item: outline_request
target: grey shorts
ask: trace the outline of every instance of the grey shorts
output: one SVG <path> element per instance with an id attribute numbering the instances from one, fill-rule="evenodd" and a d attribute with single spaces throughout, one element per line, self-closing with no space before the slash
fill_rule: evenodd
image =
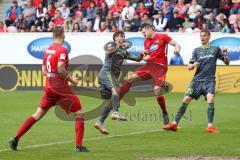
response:
<path id="1" fill-rule="evenodd" d="M 197 81 L 192 81 L 189 86 L 187 92 L 186 91 L 185 96 L 189 96 L 197 100 L 198 99 L 199 99 L 201 95 L 205 96 L 206 97 L 208 93 L 215 94 L 215 82 L 213 81 L 203 81 L 205 82 Z"/>
<path id="2" fill-rule="evenodd" d="M 117 78 L 113 75 L 108 72 L 107 73 L 101 74 L 99 76 L 99 80 L 100 90 L 101 96 L 103 99 L 107 99 L 107 100 L 111 99 L 112 93 L 112 88 L 117 88 L 119 85 Z"/>

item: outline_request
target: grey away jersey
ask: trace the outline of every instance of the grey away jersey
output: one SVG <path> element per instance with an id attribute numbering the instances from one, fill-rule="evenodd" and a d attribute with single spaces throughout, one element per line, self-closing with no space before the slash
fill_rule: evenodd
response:
<path id="1" fill-rule="evenodd" d="M 100 74 L 105 74 L 106 72 L 110 73 L 116 77 L 117 79 L 119 75 L 121 70 L 122 65 L 124 61 L 124 59 L 130 59 L 132 57 L 131 53 L 127 51 L 127 49 L 121 46 L 119 47 L 118 47 L 117 51 L 113 53 L 109 54 L 106 53 L 105 60 L 104 59 L 104 64 L 100 71 Z M 104 47 L 108 45 L 110 43 L 114 43 L 112 42 L 108 42 Z"/>
<path id="2" fill-rule="evenodd" d="M 192 59 L 189 61 L 193 63 L 196 62 L 198 62 L 197 70 L 196 71 L 193 80 L 196 81 L 213 81 L 215 80 L 216 64 L 217 59 L 223 59 L 223 56 L 220 48 L 216 46 L 212 46 L 210 44 L 207 48 L 199 47 L 194 50 L 192 54 Z"/>

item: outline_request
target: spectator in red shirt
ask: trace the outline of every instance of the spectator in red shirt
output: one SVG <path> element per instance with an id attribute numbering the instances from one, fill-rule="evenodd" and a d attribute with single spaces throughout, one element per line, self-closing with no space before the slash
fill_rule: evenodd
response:
<path id="1" fill-rule="evenodd" d="M 240 0 L 232 0 L 233 5 L 231 9 L 230 8 L 230 13 L 231 15 L 234 14 L 240 13 Z"/>
<path id="2" fill-rule="evenodd" d="M 126 0 L 118 0 L 119 6 L 123 7 L 121 8 L 125 7 Z"/>
<path id="3" fill-rule="evenodd" d="M 122 11 L 123 8 L 119 5 L 118 0 L 114 0 L 114 3 L 112 7 L 111 5 L 109 12 L 112 13 L 114 18 L 116 18 L 120 17 L 120 15 Z"/>
<path id="4" fill-rule="evenodd" d="M 140 15 L 141 17 L 142 18 L 144 14 L 150 14 L 149 10 L 146 8 L 144 3 L 143 2 L 139 2 L 138 4 L 137 11 L 136 9 L 135 13 Z"/>
<path id="5" fill-rule="evenodd" d="M 56 11 L 55 17 L 56 16 L 53 20 L 53 22 L 56 26 L 60 26 L 64 27 L 64 19 L 63 19 L 60 11 Z"/>
<path id="6" fill-rule="evenodd" d="M 42 3 L 45 1 L 41 0 L 33 0 L 33 6 L 34 8 L 38 8 L 40 3 L 44 4 Z"/>
<path id="7" fill-rule="evenodd" d="M 227 16 L 229 16 L 231 7 L 232 6 L 231 1 L 232 0 L 221 0 L 219 8 L 220 13 L 223 13 Z"/>
<path id="8" fill-rule="evenodd" d="M 82 4 L 85 9 L 86 9 L 90 7 L 90 2 L 92 1 L 88 0 L 82 0 Z"/>
<path id="9" fill-rule="evenodd" d="M 93 1 L 98 9 L 99 8 L 100 8 L 102 3 L 106 2 L 104 1 L 106 0 L 93 0 Z"/>
<path id="10" fill-rule="evenodd" d="M 54 17 L 55 15 L 56 8 L 54 8 L 52 4 L 48 4 L 47 9 L 47 13 L 51 16 L 49 17 Z"/>
<path id="11" fill-rule="evenodd" d="M 178 0 L 178 2 L 176 6 L 175 7 L 176 11 L 177 9 L 179 13 L 178 12 L 178 17 L 182 19 L 184 19 L 186 12 L 187 14 L 188 6 L 184 4 L 184 0 Z"/>
<path id="12" fill-rule="evenodd" d="M 6 18 L 5 23 L 7 27 L 11 25 L 17 18 L 20 13 L 22 12 L 20 7 L 18 7 L 18 5 L 17 0 L 13 0 L 11 6 L 9 6 L 5 12 L 5 13 L 7 20 Z"/>

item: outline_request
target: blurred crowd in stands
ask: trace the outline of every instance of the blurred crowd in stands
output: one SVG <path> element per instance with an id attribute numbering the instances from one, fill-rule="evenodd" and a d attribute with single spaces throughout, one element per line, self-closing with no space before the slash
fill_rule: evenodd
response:
<path id="1" fill-rule="evenodd" d="M 188 33 L 198 32 L 202 29 L 208 29 L 212 32 L 231 33 L 236 33 L 240 32 L 240 0 L 12 0 L 10 5 L 5 12 L 5 20 L 0 20 L 0 32 L 51 32 L 54 27 L 59 25 L 64 27 L 66 32 L 113 32 L 121 30 L 125 32 L 138 32 L 141 24 L 146 23 L 152 24 L 158 32 L 190 32 Z"/>

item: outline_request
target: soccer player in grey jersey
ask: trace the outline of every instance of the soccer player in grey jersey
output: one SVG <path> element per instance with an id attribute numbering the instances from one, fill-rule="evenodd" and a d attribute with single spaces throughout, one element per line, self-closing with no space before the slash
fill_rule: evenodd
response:
<path id="1" fill-rule="evenodd" d="M 108 134 L 109 132 L 104 128 L 103 124 L 112 109 L 111 119 L 116 120 L 126 121 L 126 118 L 120 114 L 118 110 L 120 106 L 119 89 L 119 85 L 118 80 L 122 65 L 125 59 L 136 61 L 138 62 L 142 60 L 143 55 L 141 53 L 140 55 L 136 57 L 134 56 L 129 52 L 127 50 L 129 47 L 129 43 L 125 42 L 125 35 L 123 32 L 119 31 L 120 32 L 115 32 L 113 35 L 113 41 L 109 42 L 103 46 L 106 53 L 104 64 L 100 71 L 99 77 L 100 91 L 102 98 L 106 100 L 106 104 L 105 104 L 101 115 L 98 121 L 94 125 L 95 128 L 99 130 L 102 134 Z"/>
<path id="2" fill-rule="evenodd" d="M 167 129 L 170 130 L 176 131 L 177 130 L 177 126 L 181 118 L 184 114 L 188 105 L 191 101 L 192 99 L 196 99 L 197 100 L 201 95 L 205 95 L 208 105 L 208 109 L 207 113 L 208 117 L 208 125 L 206 129 L 207 132 L 214 133 L 218 133 L 218 131 L 214 126 L 213 128 L 214 109 L 214 105 L 215 83 L 215 79 L 216 65 L 217 59 L 219 59 L 223 61 L 228 66 L 230 62 L 227 56 L 227 51 L 226 49 L 222 49 L 222 51 L 219 47 L 215 46 L 211 46 L 209 43 L 210 37 L 210 33 L 208 30 L 204 29 L 200 31 L 200 38 L 202 45 L 202 46 L 195 49 L 194 50 L 192 54 L 192 57 L 190 61 L 188 66 L 188 70 L 192 70 L 196 67 L 197 69 L 191 83 L 190 84 L 185 95 L 183 99 L 182 105 L 180 106 L 178 111 L 175 117 L 175 119 L 171 125 L 169 125 Z"/>

